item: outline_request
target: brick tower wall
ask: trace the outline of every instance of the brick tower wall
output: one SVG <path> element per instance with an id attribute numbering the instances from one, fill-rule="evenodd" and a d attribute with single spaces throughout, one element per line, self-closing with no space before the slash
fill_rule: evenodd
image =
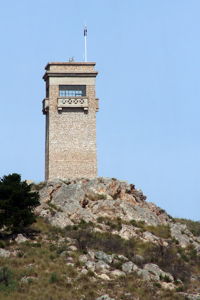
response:
<path id="1" fill-rule="evenodd" d="M 46 132 L 45 155 L 45 179 L 49 180 L 57 178 L 78 178 L 82 177 L 89 178 L 93 178 L 97 176 L 96 140 L 96 122 L 97 100 L 95 96 L 95 78 L 97 74 L 94 69 L 94 64 L 84 63 L 81 64 L 77 63 L 53 63 L 47 65 L 44 77 L 47 87 L 47 96 L 48 106 L 45 110 L 46 118 Z M 88 110 L 84 111 L 83 108 L 76 108 L 72 107 L 64 108 L 60 111 L 58 109 L 59 85 L 86 85 L 86 97 L 88 100 Z"/>

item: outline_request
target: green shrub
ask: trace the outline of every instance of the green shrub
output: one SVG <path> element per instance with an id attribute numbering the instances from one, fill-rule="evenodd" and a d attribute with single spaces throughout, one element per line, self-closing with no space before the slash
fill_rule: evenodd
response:
<path id="1" fill-rule="evenodd" d="M 14 232 L 20 232 L 24 230 L 24 228 L 32 224 L 36 220 L 33 212 L 34 208 L 39 205 L 39 194 L 36 192 L 31 192 L 31 185 L 27 184 L 26 181 L 21 181 L 21 175 L 13 173 L 0 179 L 0 228 L 5 226 L 7 230 Z"/>
<path id="2" fill-rule="evenodd" d="M 153 285 L 154 287 L 161 288 L 161 284 L 158 282 L 154 282 Z"/>
<path id="3" fill-rule="evenodd" d="M 145 225 L 145 222 L 143 221 L 137 221 L 133 219 L 133 221 L 132 219 L 129 223 L 135 227 L 137 227 L 143 229 L 144 229 Z"/>
<path id="4" fill-rule="evenodd" d="M 154 245 L 152 248 L 148 249 L 144 255 L 146 261 L 154 263 L 158 265 L 163 271 L 171 273 L 175 280 L 180 279 L 184 282 L 189 282 L 191 274 L 191 266 L 184 261 L 182 257 L 182 254 L 180 258 L 177 255 L 177 248 L 173 245 L 169 245 L 168 247 L 158 246 Z"/>
<path id="5" fill-rule="evenodd" d="M 122 228 L 122 222 L 121 218 L 109 219 L 111 218 L 104 217 L 100 217 L 97 219 L 98 223 L 100 223 L 104 224 L 108 226 L 113 230 L 115 230 L 120 231 Z"/>
<path id="6" fill-rule="evenodd" d="M 59 278 L 58 274 L 55 272 L 54 272 L 50 275 L 49 282 L 49 283 L 53 284 L 51 283 L 55 283 L 59 282 L 60 279 Z"/>
<path id="7" fill-rule="evenodd" d="M 134 250 L 136 247 L 136 242 L 134 239 L 126 240 L 122 239 L 120 236 L 111 234 L 112 233 L 107 232 L 103 233 L 97 232 L 93 232 L 91 228 L 82 229 L 78 228 L 79 227 L 69 229 L 67 226 L 66 231 L 66 235 L 72 238 L 77 240 L 77 246 L 80 251 L 84 253 L 86 253 L 88 248 L 105 251 L 105 252 L 112 253 L 122 254 L 128 257 L 133 257 L 134 255 Z"/>
<path id="8" fill-rule="evenodd" d="M 0 240 L 0 248 L 5 248 L 5 246 L 6 246 L 4 241 Z"/>
<path id="9" fill-rule="evenodd" d="M 167 225 L 159 225 L 155 226 L 145 226 L 144 228 L 145 230 L 150 232 L 156 236 L 162 238 L 167 239 L 171 237 L 170 230 L 169 226 Z"/>
<path id="10" fill-rule="evenodd" d="M 14 279 L 13 278 L 13 274 L 12 272 L 9 268 L 5 267 L 1 267 L 0 270 L 0 291 L 8 291 L 6 292 L 13 291 L 16 287 L 16 283 Z"/>

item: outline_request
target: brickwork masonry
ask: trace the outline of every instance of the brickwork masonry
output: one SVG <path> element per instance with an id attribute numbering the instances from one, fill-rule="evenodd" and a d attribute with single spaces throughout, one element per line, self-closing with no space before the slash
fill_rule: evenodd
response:
<path id="1" fill-rule="evenodd" d="M 49 107 L 46 113 L 46 139 L 45 162 L 45 180 L 51 180 L 57 178 L 65 179 L 66 178 L 93 178 L 97 176 L 96 138 L 96 111 L 95 86 L 93 77 L 88 83 L 87 73 L 85 76 L 86 88 L 86 96 L 88 99 L 88 111 L 76 108 L 68 108 L 58 111 L 57 103 L 59 96 L 59 82 L 61 86 L 68 76 L 68 72 L 76 73 L 82 71 L 89 73 L 95 71 L 89 66 L 85 65 L 80 67 L 76 65 L 74 68 L 70 65 L 59 66 L 53 65 L 53 73 L 66 72 L 67 75 L 60 77 L 56 74 L 56 85 L 51 77 L 48 81 Z M 73 79 L 73 83 L 79 84 L 80 80 L 74 73 Z M 51 72 L 51 67 L 49 65 L 48 72 Z M 81 78 L 81 85 L 84 81 L 84 78 Z M 68 81 L 70 85 L 70 78 L 67 78 Z M 88 85 L 89 82 L 93 84 Z"/>

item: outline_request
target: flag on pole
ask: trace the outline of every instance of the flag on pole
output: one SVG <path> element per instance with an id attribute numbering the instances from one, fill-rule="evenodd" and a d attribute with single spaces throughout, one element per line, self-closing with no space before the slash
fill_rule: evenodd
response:
<path id="1" fill-rule="evenodd" d="M 87 27 L 85 25 L 84 30 L 84 36 L 87 36 Z"/>

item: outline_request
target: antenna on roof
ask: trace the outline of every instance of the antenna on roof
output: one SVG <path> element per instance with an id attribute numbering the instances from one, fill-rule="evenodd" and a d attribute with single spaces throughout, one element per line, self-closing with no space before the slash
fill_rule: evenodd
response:
<path id="1" fill-rule="evenodd" d="M 86 63 L 87 61 L 87 27 L 85 24 L 84 31 L 84 42 L 85 46 L 84 59 Z"/>

